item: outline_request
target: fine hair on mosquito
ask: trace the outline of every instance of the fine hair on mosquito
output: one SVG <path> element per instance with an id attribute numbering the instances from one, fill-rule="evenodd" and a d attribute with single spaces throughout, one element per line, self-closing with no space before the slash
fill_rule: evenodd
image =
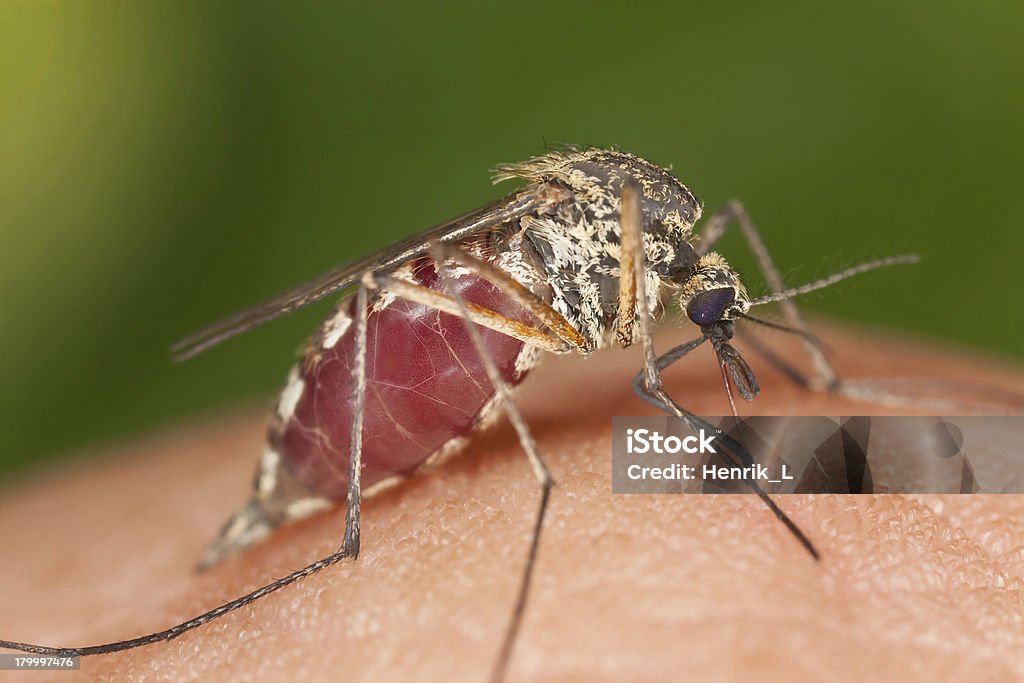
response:
<path id="1" fill-rule="evenodd" d="M 810 389 L 861 396 L 836 376 L 792 299 L 873 269 L 918 261 L 912 254 L 870 261 L 796 287 L 786 287 L 744 206 L 734 200 L 710 216 L 695 235 L 704 205 L 670 171 L 618 149 L 560 148 L 521 163 L 498 166 L 494 180 L 521 180 L 522 186 L 500 199 L 328 273 L 199 331 L 171 348 L 176 359 L 185 360 L 242 332 L 332 295 L 346 294 L 307 344 L 301 361 L 290 371 L 272 413 L 266 446 L 258 461 L 251 498 L 226 523 L 198 561 L 204 569 L 265 539 L 278 527 L 345 502 L 345 526 L 338 551 L 254 591 L 165 630 L 123 641 L 83 647 L 52 647 L 0 640 L 0 647 L 53 656 L 84 656 L 116 652 L 172 639 L 343 560 L 358 558 L 361 499 L 457 452 L 479 431 L 503 414 L 509 418 L 541 489 L 531 537 L 508 624 L 497 647 L 490 679 L 504 679 L 523 619 L 554 480 L 513 398 L 514 390 L 546 353 L 587 355 L 604 347 L 641 345 L 644 362 L 632 385 L 638 397 L 697 429 L 714 430 L 665 391 L 660 374 L 704 343 L 713 347 L 732 414 L 739 415 L 735 395 L 751 401 L 761 392 L 755 374 L 733 343 L 737 322 L 765 326 L 799 336 L 811 361 L 812 375 L 794 377 Z M 712 248 L 731 225 L 737 226 L 758 264 L 771 293 L 751 299 L 738 273 Z M 658 355 L 652 337 L 653 321 L 669 306 L 679 308 L 699 330 L 698 337 Z M 819 555 L 810 539 L 755 482 L 751 488 L 815 561 Z M 749 464 L 750 456 L 738 443 L 721 434 L 725 458 Z M 770 303 L 780 304 L 785 323 L 768 321 L 751 312 Z"/>

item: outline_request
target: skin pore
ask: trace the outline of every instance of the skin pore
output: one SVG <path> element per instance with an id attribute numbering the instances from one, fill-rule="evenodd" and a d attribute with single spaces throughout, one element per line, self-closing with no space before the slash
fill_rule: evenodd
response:
<path id="1" fill-rule="evenodd" d="M 518 402 L 556 479 L 529 605 L 507 678 L 514 681 L 727 680 L 794 681 L 1021 680 L 1024 674 L 1024 496 L 780 496 L 775 499 L 816 544 L 823 558 L 816 564 L 755 496 L 613 496 L 610 492 L 610 416 L 653 413 L 629 388 L 640 358 L 637 350 L 602 352 L 589 359 L 551 357 L 522 388 Z M 510 426 L 504 420 L 454 459 L 365 501 L 359 562 L 335 566 L 169 643 L 81 660 L 86 677 L 109 680 L 206 680 L 485 681 L 510 613 L 540 491 Z M 160 630 L 231 599 L 339 548 L 344 506 L 276 532 L 267 542 L 200 575 L 192 566 L 225 518 L 248 496 L 252 469 L 263 442 L 264 410 L 214 416 L 95 451 L 95 456 L 0 488 L 0 537 L 6 540 L 0 571 L 0 637 L 52 645 L 92 645 Z M 1023 369 L 885 335 L 818 327 L 841 377 L 941 377 L 1001 387 L 1018 394 L 985 399 L 1020 414 Z M 914 414 L 908 408 L 890 408 L 807 392 L 748 350 L 747 358 L 762 384 L 762 396 L 738 406 L 742 414 Z M 666 388 L 690 411 L 712 415 L 729 411 L 711 351 L 704 347 L 665 373 Z M 760 333 L 789 360 L 799 349 L 785 334 Z M 657 336 L 659 352 L 694 335 L 689 327 Z M 68 680 L 66 672 L 39 672 L 33 680 Z"/>

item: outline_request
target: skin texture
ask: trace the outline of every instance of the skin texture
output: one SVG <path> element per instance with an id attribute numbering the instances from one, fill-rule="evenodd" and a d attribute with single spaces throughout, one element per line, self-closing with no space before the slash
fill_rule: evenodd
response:
<path id="1" fill-rule="evenodd" d="M 1024 678 L 1024 496 L 787 496 L 777 500 L 817 545 L 824 559 L 815 564 L 754 496 L 613 496 L 610 492 L 610 416 L 652 414 L 628 389 L 639 362 L 638 351 L 609 351 L 588 359 L 552 358 L 523 385 L 519 402 L 556 480 L 531 600 L 509 672 L 509 680 L 1006 681 Z M 83 679 L 162 681 L 212 680 L 485 681 L 509 616 L 538 498 L 538 486 L 507 422 L 502 422 L 456 458 L 364 503 L 362 554 L 355 565 L 339 565 L 167 644 L 82 660 Z M 193 423 L 100 451 L 95 458 L 0 489 L 0 538 L 7 539 L 0 574 L 0 636 L 54 645 L 94 644 L 158 631 L 337 549 L 342 535 L 342 508 L 283 529 L 258 548 L 199 575 L 191 567 L 222 521 L 244 501 L 263 436 L 263 411 L 247 411 Z M 1022 412 L 1023 369 L 895 337 L 818 328 L 842 377 L 941 376 L 1008 389 L 959 394 Z M 764 390 L 759 399 L 739 406 L 744 414 L 910 414 L 914 412 L 814 394 L 793 385 L 753 353 L 747 354 Z M 728 411 L 718 370 L 706 348 L 665 373 L 667 389 L 687 407 L 705 415 Z M 691 337 L 693 328 L 658 336 L 659 351 Z M 761 335 L 796 359 L 784 334 Z M 32 681 L 69 680 L 70 673 L 41 672 Z"/>

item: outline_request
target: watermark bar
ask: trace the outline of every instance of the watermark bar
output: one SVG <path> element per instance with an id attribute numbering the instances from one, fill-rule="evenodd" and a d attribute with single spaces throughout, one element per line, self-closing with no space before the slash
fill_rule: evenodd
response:
<path id="1" fill-rule="evenodd" d="M 700 417 L 691 426 L 675 417 L 613 417 L 612 469 L 613 493 L 752 493 L 752 483 L 769 493 L 1024 493 L 1024 416 L 919 417 L 869 416 L 831 417 L 726 417 Z"/>
<path id="2" fill-rule="evenodd" d="M 45 656 L 30 654 L 0 653 L 0 670 L 80 670 L 80 657 L 65 657 Z"/>

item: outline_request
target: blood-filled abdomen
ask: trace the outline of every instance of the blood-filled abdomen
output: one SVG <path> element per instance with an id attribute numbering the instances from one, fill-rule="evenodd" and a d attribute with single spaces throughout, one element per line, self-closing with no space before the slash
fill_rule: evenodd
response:
<path id="1" fill-rule="evenodd" d="M 366 358 L 366 396 L 362 454 L 364 487 L 391 476 L 410 473 L 452 440 L 471 434 L 496 394 L 462 319 L 397 297 L 368 316 Z M 340 305 L 339 312 L 313 340 L 303 362 L 294 370 L 278 403 L 278 417 L 269 438 L 292 475 L 315 494 L 341 500 L 345 497 L 350 446 L 355 296 Z M 453 285 L 465 300 L 530 325 L 530 314 L 488 281 L 472 274 L 453 279 Z M 512 385 L 522 380 L 530 363 L 516 364 L 524 350 L 523 341 L 477 326 L 502 378 Z M 430 262 L 422 261 L 414 271 L 413 281 L 432 289 L 444 289 Z"/>

